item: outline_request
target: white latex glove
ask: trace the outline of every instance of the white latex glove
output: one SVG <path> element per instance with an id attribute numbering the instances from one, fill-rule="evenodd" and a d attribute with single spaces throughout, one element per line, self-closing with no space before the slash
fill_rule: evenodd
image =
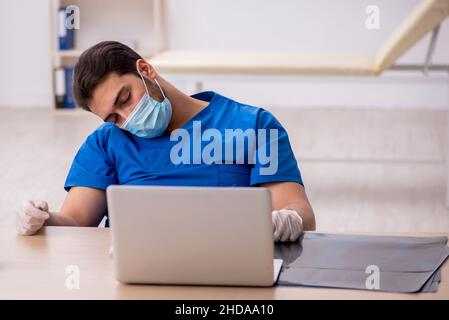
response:
<path id="1" fill-rule="evenodd" d="M 41 229 L 47 219 L 50 217 L 48 205 L 45 201 L 38 200 L 36 201 L 26 201 L 22 207 L 17 213 L 16 218 L 16 222 L 17 232 L 22 235 L 32 235 L 36 233 L 40 229 Z"/>
<path id="2" fill-rule="evenodd" d="M 272 218 L 274 229 L 274 241 L 278 242 L 295 241 L 303 234 L 303 221 L 299 214 L 295 210 L 285 209 L 277 210 L 272 212 Z"/>

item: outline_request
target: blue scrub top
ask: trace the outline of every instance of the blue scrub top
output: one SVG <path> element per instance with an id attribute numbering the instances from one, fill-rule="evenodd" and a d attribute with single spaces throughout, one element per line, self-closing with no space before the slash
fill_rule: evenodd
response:
<path id="1" fill-rule="evenodd" d="M 270 166 L 264 161 L 260 161 L 258 156 L 250 163 L 246 150 L 243 164 L 236 159 L 235 145 L 231 160 L 225 151 L 225 139 L 223 139 L 223 163 L 207 164 L 200 160 L 201 163 L 193 164 L 194 148 L 190 142 L 190 163 L 174 164 L 170 156 L 171 149 L 181 140 L 171 141 L 169 132 L 157 138 L 141 138 L 122 129 L 111 123 L 104 123 L 89 135 L 78 151 L 73 161 L 64 185 L 66 191 L 75 186 L 91 187 L 104 190 L 111 184 L 130 185 L 210 186 L 253 186 L 261 183 L 276 182 L 295 182 L 303 184 L 300 172 L 288 138 L 287 132 L 271 113 L 263 109 L 240 103 L 214 92 L 208 91 L 193 95 L 192 97 L 210 103 L 182 127 L 193 137 L 194 128 L 200 124 L 202 132 L 210 128 L 216 129 L 224 134 L 225 129 L 253 129 L 257 133 L 257 129 L 267 129 L 267 146 L 268 152 L 274 140 L 269 141 L 269 129 L 277 129 L 278 164 L 276 174 L 261 174 L 260 168 Z M 203 151 L 209 142 L 204 141 L 199 143 Z M 245 138 L 245 149 L 250 150 L 246 147 L 248 142 Z"/>

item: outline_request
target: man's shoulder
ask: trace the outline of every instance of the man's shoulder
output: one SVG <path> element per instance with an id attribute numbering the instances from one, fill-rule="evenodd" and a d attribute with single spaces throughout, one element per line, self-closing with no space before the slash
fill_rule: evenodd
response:
<path id="1" fill-rule="evenodd" d="M 221 95 L 217 93 L 218 97 L 217 100 L 222 102 L 217 104 L 220 108 L 221 113 L 227 117 L 243 120 L 241 119 L 252 119 L 257 120 L 260 114 L 261 113 L 266 112 L 264 108 L 249 104 L 245 102 Z"/>
<path id="2" fill-rule="evenodd" d="M 117 136 L 116 132 L 120 131 L 121 129 L 119 128 L 114 124 L 110 122 L 105 122 L 100 125 L 92 132 L 89 135 L 86 139 L 86 142 L 93 141 L 94 141 L 102 145 L 106 144 L 110 140 L 112 136 Z"/>
<path id="3" fill-rule="evenodd" d="M 227 100 L 226 107 L 221 110 L 224 116 L 235 120 L 239 122 L 250 122 L 254 123 L 258 127 L 263 127 L 280 126 L 279 122 L 274 115 L 263 107 L 260 107 L 231 99 L 232 98 L 222 97 Z"/>

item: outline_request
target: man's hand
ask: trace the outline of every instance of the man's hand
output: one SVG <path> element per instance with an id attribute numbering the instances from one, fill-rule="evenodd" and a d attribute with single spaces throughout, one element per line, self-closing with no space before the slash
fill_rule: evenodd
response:
<path id="1" fill-rule="evenodd" d="M 278 242 L 279 241 L 283 242 L 290 241 L 294 241 L 298 240 L 303 233 L 303 222 L 301 217 L 296 211 L 288 209 L 282 209 L 280 210 L 276 210 L 272 212 L 272 218 L 274 229 L 274 241 Z"/>
<path id="2" fill-rule="evenodd" d="M 34 234 L 41 229 L 44 224 L 46 220 L 50 218 L 49 210 L 48 205 L 45 201 L 38 200 L 36 201 L 27 201 L 17 213 L 16 216 L 16 224 L 18 234 L 29 236 Z"/>

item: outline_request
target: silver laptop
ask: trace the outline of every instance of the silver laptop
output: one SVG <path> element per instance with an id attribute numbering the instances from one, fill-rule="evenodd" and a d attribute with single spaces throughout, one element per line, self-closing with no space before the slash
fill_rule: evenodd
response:
<path id="1" fill-rule="evenodd" d="M 262 188 L 178 187 L 129 186 L 114 186 L 107 187 L 107 200 L 112 236 L 113 256 L 116 279 L 121 282 L 130 283 L 196 285 L 271 286 L 276 282 L 282 265 L 282 260 L 274 259 L 273 227 L 271 216 L 271 197 L 268 189 Z"/>

